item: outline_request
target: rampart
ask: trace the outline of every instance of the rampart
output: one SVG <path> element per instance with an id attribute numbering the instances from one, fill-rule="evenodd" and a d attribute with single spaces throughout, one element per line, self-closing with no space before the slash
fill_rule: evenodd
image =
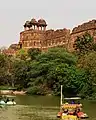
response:
<path id="1" fill-rule="evenodd" d="M 93 36 L 95 43 L 96 41 L 96 20 L 92 20 L 92 21 L 87 22 L 80 25 L 78 25 L 78 27 L 73 28 L 70 39 L 69 48 L 72 52 L 74 50 L 73 46 L 75 39 L 76 41 L 77 36 L 81 36 L 85 34 L 86 32 L 90 34 L 92 36 Z"/>
<path id="2" fill-rule="evenodd" d="M 67 48 L 69 40 L 70 40 L 70 30 L 66 29 L 61 29 L 54 31 L 55 30 L 50 30 L 46 31 L 45 35 L 46 33 L 45 37 L 46 35 L 46 38 L 47 48 L 57 46 L 65 46 L 63 47 Z"/>
<path id="3" fill-rule="evenodd" d="M 66 48 L 70 51 L 73 51 L 74 50 L 73 46 L 75 39 L 76 41 L 77 36 L 81 36 L 85 34 L 85 32 L 87 32 L 91 34 L 94 38 L 94 41 L 96 41 L 96 20 L 93 20 L 82 24 L 77 26 L 78 27 L 73 28 L 72 32 L 71 33 L 69 29 L 67 29 L 63 28 L 65 29 L 53 30 L 46 30 L 46 25 L 47 27 L 46 21 L 42 19 L 38 20 L 38 22 L 34 19 L 30 20 L 32 21 L 26 21 L 25 25 L 24 26 L 24 32 L 23 30 L 20 34 L 20 38 L 19 45 L 18 43 L 19 48 L 23 48 L 27 49 L 32 48 L 38 48 L 42 50 L 47 50 L 49 48 L 57 46 L 62 46 Z"/>
<path id="4" fill-rule="evenodd" d="M 79 33 L 85 31 L 92 30 L 96 29 L 96 20 L 93 20 L 88 22 L 81 24 L 83 25 L 79 25 L 78 27 L 73 28 L 72 33 L 73 34 Z"/>
<path id="5" fill-rule="evenodd" d="M 55 30 L 48 30 L 44 31 L 38 30 L 33 30 L 29 29 L 31 30 L 27 30 L 20 33 L 20 40 L 19 44 L 22 44 L 22 48 L 28 49 L 31 48 L 38 48 L 42 50 L 45 50 L 51 47 L 59 46 L 63 45 L 62 46 L 66 47 L 68 46 L 68 42 L 70 38 L 70 30 L 64 29 L 53 31 Z"/>

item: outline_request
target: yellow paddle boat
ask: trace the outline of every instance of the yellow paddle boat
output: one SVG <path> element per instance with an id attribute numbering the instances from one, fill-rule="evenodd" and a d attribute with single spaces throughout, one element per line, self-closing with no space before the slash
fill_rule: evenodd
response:
<path id="1" fill-rule="evenodd" d="M 82 104 L 73 102 L 71 103 L 66 102 L 66 103 L 63 104 L 62 101 L 62 85 L 61 88 L 61 101 L 60 108 L 60 112 L 58 112 L 57 117 L 61 119 L 62 120 L 78 120 L 88 118 L 88 115 L 86 113 L 82 112 Z M 74 97 L 70 98 L 63 98 L 66 100 L 77 100 L 82 98 L 79 97 Z"/>

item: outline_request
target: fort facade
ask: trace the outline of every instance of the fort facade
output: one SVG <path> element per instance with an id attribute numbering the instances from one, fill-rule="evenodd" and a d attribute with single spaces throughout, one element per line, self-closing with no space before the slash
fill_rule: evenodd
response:
<path id="1" fill-rule="evenodd" d="M 66 47 L 68 46 L 68 42 L 70 38 L 70 30 L 64 29 L 60 29 L 55 31 L 53 30 L 46 30 L 46 25 L 47 27 L 46 21 L 42 19 L 38 20 L 38 22 L 34 19 L 30 20 L 32 21 L 27 21 L 24 25 L 24 31 L 20 33 L 20 39 L 19 44 L 20 48 L 26 48 L 24 49 L 34 48 L 38 48 L 42 50 L 46 50 L 51 47 L 59 46 L 63 45 L 62 46 Z"/>
<path id="2" fill-rule="evenodd" d="M 83 24 L 78 26 L 74 28 L 73 29 L 71 33 L 70 30 L 65 28 L 64 29 L 52 30 L 46 30 L 47 25 L 45 20 L 43 19 L 41 19 L 37 21 L 34 19 L 30 20 L 32 21 L 26 21 L 26 23 L 24 25 L 24 31 L 21 32 L 20 35 L 19 47 L 22 48 L 28 49 L 31 48 L 38 48 L 42 50 L 47 50 L 49 48 L 57 46 L 62 46 L 66 48 L 71 51 L 72 51 L 74 50 L 73 46 L 75 39 L 76 41 L 77 36 L 81 36 L 87 32 L 91 34 L 94 38 L 95 41 L 96 37 L 96 20 L 94 20 L 84 23 Z"/>
<path id="3" fill-rule="evenodd" d="M 38 48 L 43 51 L 49 50 L 47 49 L 50 48 L 58 46 L 63 46 L 63 47 L 68 49 L 69 51 L 73 51 L 74 49 L 73 47 L 74 43 L 75 39 L 76 41 L 77 36 L 81 36 L 85 34 L 85 32 L 87 32 L 93 36 L 95 43 L 96 41 L 96 20 L 92 20 L 77 26 L 78 27 L 73 28 L 72 32 L 69 31 L 71 30 L 64 28 L 65 29 L 51 30 L 46 30 L 47 24 L 45 20 L 43 19 L 39 19 L 37 22 L 35 19 L 31 19 L 31 21 L 26 21 L 24 25 L 24 32 L 23 30 L 20 34 L 20 39 L 18 44 L 16 45 L 13 44 L 8 48 L 11 49 L 17 50 L 17 48 L 21 49 L 22 48 L 27 49 L 27 50 L 31 48 Z"/>

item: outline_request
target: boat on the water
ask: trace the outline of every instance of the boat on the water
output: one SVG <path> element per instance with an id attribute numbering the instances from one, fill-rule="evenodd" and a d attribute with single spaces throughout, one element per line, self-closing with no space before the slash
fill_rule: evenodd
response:
<path id="1" fill-rule="evenodd" d="M 16 105 L 16 102 L 14 101 L 10 101 L 6 102 L 2 100 L 0 101 L 0 105 Z"/>
<path id="2" fill-rule="evenodd" d="M 3 105 L 16 105 L 16 101 L 15 103 L 14 98 L 16 96 L 3 95 L 5 96 L 0 96 L 0 103 L 1 107 Z M 10 99 L 11 97 L 11 101 Z"/>
<path id="3" fill-rule="evenodd" d="M 82 104 L 78 102 L 76 103 L 73 101 L 77 100 L 82 99 L 78 97 L 66 98 L 63 99 L 67 100 L 67 101 L 67 102 L 64 103 L 62 103 L 62 85 L 61 88 L 61 101 L 60 108 L 60 112 L 58 112 L 57 117 L 61 119 L 62 120 L 77 120 L 84 119 L 88 118 L 88 115 L 82 111 Z M 68 102 L 69 101 L 68 100 L 73 100 L 70 102 Z"/>
<path id="4" fill-rule="evenodd" d="M 81 108 L 82 110 L 81 105 L 77 104 L 67 104 L 69 103 L 65 104 L 67 103 L 63 104 L 62 103 L 61 110 L 62 111 L 58 112 L 57 117 L 62 119 L 63 120 L 67 120 L 68 117 L 68 120 L 69 120 L 69 118 L 73 120 L 76 120 L 74 119 L 78 120 L 80 117 L 80 119 L 84 119 L 88 118 L 88 115 L 81 110 Z M 67 111 L 67 112 L 66 113 L 66 111 Z"/>

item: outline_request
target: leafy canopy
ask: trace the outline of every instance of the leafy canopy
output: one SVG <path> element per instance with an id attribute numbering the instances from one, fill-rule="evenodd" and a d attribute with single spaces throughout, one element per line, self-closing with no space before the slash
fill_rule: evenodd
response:
<path id="1" fill-rule="evenodd" d="M 74 43 L 74 47 L 78 54 L 85 54 L 89 52 L 90 51 L 95 50 L 95 46 L 93 37 L 88 33 L 85 33 L 83 36 L 79 37 L 78 36 Z"/>

